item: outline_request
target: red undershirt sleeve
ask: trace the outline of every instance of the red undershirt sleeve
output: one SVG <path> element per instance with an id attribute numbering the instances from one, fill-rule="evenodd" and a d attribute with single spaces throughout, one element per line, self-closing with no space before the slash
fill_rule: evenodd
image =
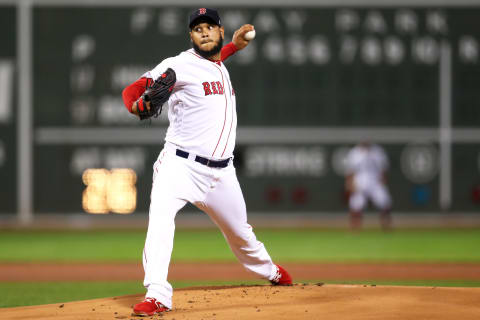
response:
<path id="1" fill-rule="evenodd" d="M 230 42 L 230 43 L 224 46 L 221 50 L 221 56 L 220 60 L 223 62 L 224 61 L 233 54 L 238 51 L 238 50 L 234 44 L 232 43 L 234 42 Z"/>
<path id="2" fill-rule="evenodd" d="M 132 107 L 133 103 L 139 99 L 142 94 L 143 94 L 150 83 L 151 79 L 144 77 L 143 77 L 128 86 L 123 90 L 122 95 L 123 101 L 125 105 L 129 112 L 132 112 Z"/>

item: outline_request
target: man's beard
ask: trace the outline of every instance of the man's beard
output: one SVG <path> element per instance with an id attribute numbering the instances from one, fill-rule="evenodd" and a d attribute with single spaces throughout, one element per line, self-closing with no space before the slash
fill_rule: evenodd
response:
<path id="1" fill-rule="evenodd" d="M 203 50 L 198 47 L 194 42 L 192 42 L 194 50 L 201 56 L 206 59 L 208 59 L 213 56 L 220 52 L 222 47 L 223 47 L 223 39 L 220 38 L 219 42 L 213 48 L 209 50 Z"/>

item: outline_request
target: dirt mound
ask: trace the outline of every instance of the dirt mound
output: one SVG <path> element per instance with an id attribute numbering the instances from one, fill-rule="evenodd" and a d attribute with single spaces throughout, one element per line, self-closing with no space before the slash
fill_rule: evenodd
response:
<path id="1" fill-rule="evenodd" d="M 150 319 L 288 319 L 383 319 L 437 319 L 480 319 L 480 288 L 401 287 L 395 286 L 345 285 L 298 284 L 290 287 L 255 286 L 215 287 L 189 288 L 176 290 L 174 296 L 174 311 L 152 317 Z M 131 306 L 143 299 L 143 295 L 130 295 L 119 297 L 35 306 L 0 309 L 0 319 L 81 319 L 86 320 L 103 319 L 142 319 L 131 315 Z"/>

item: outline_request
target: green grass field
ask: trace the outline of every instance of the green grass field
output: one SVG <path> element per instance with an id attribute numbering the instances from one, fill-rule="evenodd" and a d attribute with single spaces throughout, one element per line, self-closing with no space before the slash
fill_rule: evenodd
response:
<path id="1" fill-rule="evenodd" d="M 480 229 L 429 229 L 397 230 L 387 233 L 377 230 L 367 230 L 357 233 L 352 233 L 346 230 L 312 229 L 291 230 L 279 229 L 273 230 L 257 229 L 256 233 L 276 262 L 434 262 L 480 263 Z M 15 231 L 3 230 L 0 234 L 0 263 L 17 262 L 140 262 L 146 230 L 84 231 Z M 0 284 L 0 307 L 53 303 L 137 293 L 144 292 L 141 282 L 61 282 L 25 283 L 5 282 Z M 176 232 L 172 261 L 236 261 L 218 230 L 180 230 Z M 382 281 L 375 284 L 425 285 L 430 286 L 480 286 L 480 281 Z M 224 282 L 202 282 L 174 282 L 173 286 L 177 288 L 186 286 L 227 284 Z M 301 279 L 307 282 L 321 281 L 321 279 Z M 340 280 L 331 283 L 345 283 Z M 251 281 L 246 283 L 251 284 L 260 282 Z M 360 283 L 371 283 L 366 280 Z"/>
<path id="2" fill-rule="evenodd" d="M 255 230 L 258 239 L 264 243 L 272 257 L 277 261 L 286 262 L 480 262 L 480 229 L 453 229 L 397 230 L 387 233 L 377 230 L 368 230 L 357 233 L 352 233 L 346 230 L 323 230 L 313 229 L 291 230 L 260 230 Z M 0 262 L 113 262 L 132 262 L 140 259 L 145 237 L 145 231 L 135 230 L 113 231 L 1 231 L 0 236 Z M 172 261 L 231 261 L 235 260 L 220 232 L 215 230 L 177 230 Z"/>

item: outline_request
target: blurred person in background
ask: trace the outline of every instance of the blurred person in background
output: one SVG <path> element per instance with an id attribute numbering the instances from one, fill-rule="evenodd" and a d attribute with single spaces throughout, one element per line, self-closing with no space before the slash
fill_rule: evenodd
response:
<path id="1" fill-rule="evenodd" d="M 345 188 L 348 195 L 350 226 L 352 230 L 357 230 L 361 228 L 363 212 L 369 201 L 380 211 L 380 221 L 382 229 L 387 230 L 391 229 L 391 197 L 387 185 L 387 179 L 386 175 L 389 165 L 387 156 L 382 147 L 367 141 L 363 141 L 352 148 L 349 152 L 346 159 L 346 171 Z"/>

